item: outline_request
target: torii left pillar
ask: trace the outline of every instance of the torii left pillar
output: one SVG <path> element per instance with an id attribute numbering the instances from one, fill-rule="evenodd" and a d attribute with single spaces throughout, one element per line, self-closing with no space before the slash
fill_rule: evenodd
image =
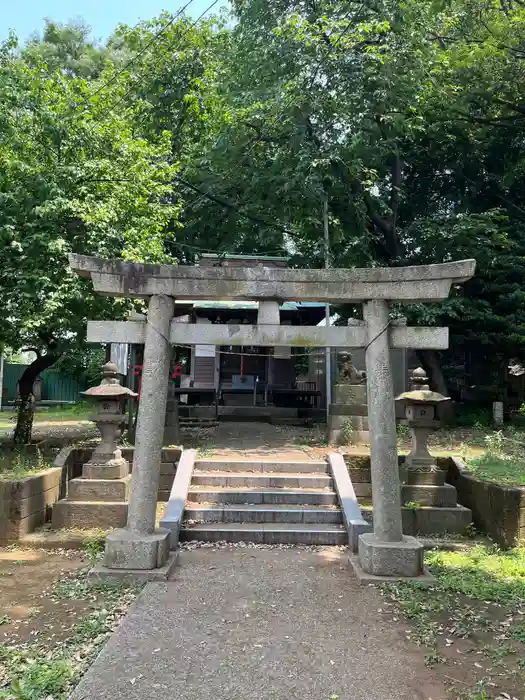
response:
<path id="1" fill-rule="evenodd" d="M 117 530 L 107 536 L 103 566 L 94 571 L 93 575 L 119 576 L 119 572 L 148 580 L 166 580 L 175 564 L 175 555 L 170 554 L 169 541 L 170 531 L 155 527 L 160 465 L 159 457 L 162 449 L 167 397 L 170 356 L 170 325 L 174 311 L 174 298 L 162 295 L 150 296 L 145 336 L 142 382 L 137 424 L 131 490 L 126 528 Z"/>

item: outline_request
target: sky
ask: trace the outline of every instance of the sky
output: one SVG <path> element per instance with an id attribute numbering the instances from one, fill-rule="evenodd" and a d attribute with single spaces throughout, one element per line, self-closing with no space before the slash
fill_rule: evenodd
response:
<path id="1" fill-rule="evenodd" d="M 140 20 L 152 18 L 164 10 L 174 14 L 185 4 L 185 0 L 73 0 L 8 0 L 0 0 L 0 41 L 6 39 L 10 30 L 14 30 L 23 42 L 33 33 L 42 29 L 45 18 L 64 23 L 81 17 L 92 29 L 93 36 L 102 40 L 108 37 L 119 23 L 134 25 Z M 197 18 L 214 0 L 193 0 L 187 12 Z M 214 11 L 227 2 L 222 0 L 215 6 Z"/>

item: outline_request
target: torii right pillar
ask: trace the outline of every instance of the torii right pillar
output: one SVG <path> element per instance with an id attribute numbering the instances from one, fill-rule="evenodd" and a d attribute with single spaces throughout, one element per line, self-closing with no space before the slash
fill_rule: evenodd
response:
<path id="1" fill-rule="evenodd" d="M 356 573 L 361 580 L 372 581 L 377 578 L 425 578 L 423 558 L 424 546 L 414 537 L 403 535 L 402 523 L 401 496 L 398 459 L 394 393 L 390 354 L 389 329 L 389 300 L 376 298 L 363 304 L 364 318 L 367 327 L 368 341 L 366 347 L 367 393 L 370 436 L 372 494 L 373 508 L 373 532 L 360 534 L 358 548 L 358 560 L 352 560 Z M 470 269 L 466 271 L 467 261 L 463 261 L 464 268 L 456 279 L 450 279 L 450 268 L 446 265 L 433 265 L 433 280 L 421 280 L 416 286 L 412 280 L 415 301 L 429 301 L 441 295 L 433 288 L 436 284 L 450 287 L 454 283 L 462 283 L 471 277 L 474 271 L 475 261 L 469 261 Z M 400 268 L 394 268 L 393 276 L 398 277 Z M 398 289 L 405 283 L 397 279 Z M 399 294 L 402 298 L 406 303 L 406 294 Z"/>

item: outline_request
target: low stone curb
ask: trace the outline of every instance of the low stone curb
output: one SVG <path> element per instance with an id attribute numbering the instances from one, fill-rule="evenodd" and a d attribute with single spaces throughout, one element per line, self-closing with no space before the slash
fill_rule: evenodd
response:
<path id="1" fill-rule="evenodd" d="M 359 536 L 365 532 L 371 532 L 372 528 L 370 524 L 363 519 L 358 501 L 343 456 L 336 453 L 329 453 L 328 460 L 335 487 L 343 513 L 343 519 L 348 534 L 349 542 L 349 546 L 352 552 L 357 553 Z"/>
<path id="2" fill-rule="evenodd" d="M 160 521 L 159 526 L 170 531 L 170 548 L 173 550 L 177 548 L 179 540 L 179 535 L 183 517 L 185 504 L 192 479 L 194 469 L 197 455 L 197 450 L 184 450 L 181 456 L 171 490 L 169 499 L 164 517 Z"/>
<path id="3" fill-rule="evenodd" d="M 18 540 L 46 522 L 54 505 L 65 491 L 65 467 L 52 467 L 19 479 L 0 481 L 0 543 L 4 545 Z"/>

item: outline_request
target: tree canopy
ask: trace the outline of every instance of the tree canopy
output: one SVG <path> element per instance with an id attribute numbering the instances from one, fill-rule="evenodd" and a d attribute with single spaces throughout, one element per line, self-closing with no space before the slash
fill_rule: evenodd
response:
<path id="1" fill-rule="evenodd" d="M 4 302 L 0 318 L 0 345 L 33 346 L 45 355 L 82 342 L 86 318 L 119 314 L 123 306 L 94 296 L 86 284 L 68 273 L 67 253 L 71 251 L 146 260 L 170 259 L 191 264 L 202 251 L 287 254 L 294 265 L 323 266 L 323 207 L 327 204 L 333 266 L 396 265 L 474 257 L 479 261 L 476 277 L 444 304 L 407 309 L 411 320 L 451 326 L 451 350 L 440 357 L 423 357 L 440 389 L 450 389 L 456 399 L 473 391 L 489 399 L 500 395 L 507 385 L 506 367 L 511 356 L 525 359 L 525 301 L 521 287 L 525 257 L 524 119 L 525 4 L 518 0 L 357 0 L 346 3 L 329 0 L 233 0 L 230 18 L 205 17 L 201 22 L 166 14 L 133 27 L 120 26 L 103 46 L 92 41 L 87 27 L 47 22 L 43 33 L 19 48 L 13 38 L 0 52 L 0 85 L 4 98 L 0 107 L 0 249 L 4 263 L 0 291 Z"/>
<path id="2" fill-rule="evenodd" d="M 19 58 L 10 44 L 3 46 L 0 56 L 0 88 L 3 98 L 0 108 L 0 249 L 2 253 L 0 341 L 12 347 L 31 347 L 39 357 L 20 383 L 22 399 L 38 373 L 53 363 L 66 350 L 84 342 L 87 318 L 120 315 L 124 310 L 124 303 L 95 295 L 87 283 L 69 271 L 67 254 L 73 252 L 156 262 L 165 258 L 166 229 L 176 223 L 180 208 L 172 184 L 179 165 L 170 158 L 170 134 L 162 133 L 147 140 L 135 136 L 132 123 L 116 111 L 103 112 L 103 100 L 86 110 L 84 102 L 90 88 L 83 78 L 65 76 L 59 69 L 51 74 L 40 65 L 29 65 Z"/>

